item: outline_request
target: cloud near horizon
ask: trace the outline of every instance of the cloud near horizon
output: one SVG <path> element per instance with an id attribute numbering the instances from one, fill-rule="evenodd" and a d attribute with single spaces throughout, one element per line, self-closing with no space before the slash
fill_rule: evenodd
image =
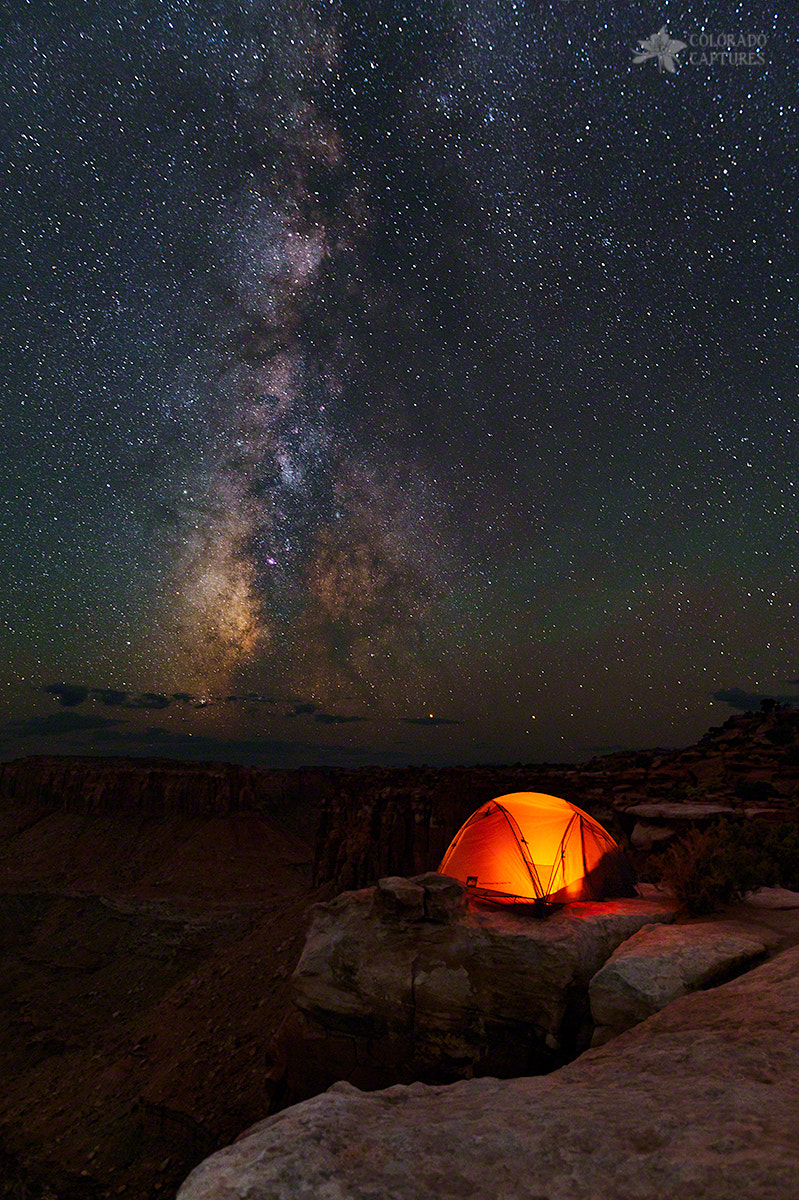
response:
<path id="1" fill-rule="evenodd" d="M 51 752 L 59 755 L 153 757 L 188 761 L 236 763 L 267 769 L 293 769 L 308 767 L 352 769 L 365 766 L 404 766 L 408 764 L 408 752 L 398 747 L 357 746 L 263 737 L 233 739 L 172 731 L 156 725 L 141 729 L 124 728 L 126 720 L 68 711 L 58 711 L 47 715 L 12 721 L 0 725 L 0 746 L 4 755 L 51 754 L 49 747 L 36 743 L 53 738 L 60 740 Z M 321 724 L 340 724 L 335 720 Z M 354 718 L 345 718 L 345 724 Z"/>
<path id="2" fill-rule="evenodd" d="M 462 721 L 440 717 L 424 716 L 426 717 L 410 717 L 400 718 L 401 722 L 407 724 L 425 726 L 458 725 L 463 723 Z"/>
<path id="3" fill-rule="evenodd" d="M 737 687 L 717 691 L 712 694 L 712 699 L 723 702 L 741 711 L 754 711 L 759 710 L 762 700 L 772 700 L 792 706 L 799 704 L 799 696 L 783 694 L 749 692 Z M 798 681 L 786 681 L 790 686 Z"/>
<path id="4" fill-rule="evenodd" d="M 43 686 L 42 691 L 51 696 L 63 707 L 73 708 L 89 700 L 96 701 L 106 707 L 116 707 L 131 710 L 163 710 L 174 704 L 189 705 L 198 708 L 220 705 L 257 703 L 274 706 L 288 706 L 288 711 L 272 715 L 286 719 L 307 716 L 320 725 L 341 725 L 367 722 L 373 718 L 364 715 L 331 713 L 323 711 L 317 703 L 304 700 L 288 700 L 257 693 L 248 693 L 242 696 L 202 697 L 183 692 L 167 693 L 131 693 L 125 690 L 112 688 L 97 688 L 61 682 Z M 395 718 L 401 723 L 425 727 L 432 727 L 463 724 L 460 720 L 430 716 Z"/>
<path id="5" fill-rule="evenodd" d="M 89 689 L 82 686 L 56 683 L 42 687 L 44 692 L 53 696 L 57 699 L 58 703 L 65 707 L 71 707 L 83 703 L 89 695 Z"/>
<path id="6" fill-rule="evenodd" d="M 24 720 L 7 722 L 2 728 L 4 734 L 18 737 L 56 736 L 78 732 L 108 730 L 122 723 L 119 719 L 68 712 L 57 712 L 43 716 L 33 716 Z"/>
<path id="7" fill-rule="evenodd" d="M 350 716 L 333 714 L 322 712 L 317 712 L 314 716 L 314 721 L 323 724 L 340 724 L 357 723 L 369 720 L 369 718 L 361 716 L 355 715 Z"/>
<path id="8" fill-rule="evenodd" d="M 176 733 L 156 726 L 141 730 L 98 729 L 92 740 L 95 744 L 107 747 L 110 754 L 116 747 L 119 752 L 145 757 L 152 754 L 198 761 L 234 762 L 271 769 L 290 769 L 300 767 L 353 767 L 373 764 L 388 766 L 405 764 L 407 756 L 397 751 L 265 738 L 230 740 L 186 733 Z"/>
<path id="9" fill-rule="evenodd" d="M 92 698 L 96 699 L 102 704 L 109 707 L 124 706 L 127 700 L 127 692 L 113 689 L 91 689 Z"/>

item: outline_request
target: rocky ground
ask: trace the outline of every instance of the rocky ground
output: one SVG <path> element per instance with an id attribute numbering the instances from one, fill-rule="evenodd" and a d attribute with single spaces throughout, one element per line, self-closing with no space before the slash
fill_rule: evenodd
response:
<path id="1" fill-rule="evenodd" d="M 0 765 L 0 1079 L 0 1195 L 18 1200 L 86 1200 L 123 1195 L 148 1200 L 172 1194 L 194 1164 L 266 1114 L 276 1102 L 272 1036 L 291 1009 L 289 978 L 300 957 L 312 903 L 388 875 L 416 875 L 435 867 L 462 819 L 487 798 L 515 790 L 542 790 L 563 796 L 594 812 L 629 843 L 638 828 L 638 861 L 686 824 L 701 823 L 726 807 L 739 819 L 757 810 L 788 818 L 799 808 L 799 711 L 735 717 L 686 750 L 613 755 L 578 767 L 540 764 L 477 768 L 287 772 L 132 760 L 32 759 Z M 785 913 L 765 914 L 786 946 Z"/>
<path id="2" fill-rule="evenodd" d="M 419 1083 L 366 1094 L 346 1083 L 262 1122 L 194 1171 L 179 1192 L 178 1200 L 457 1200 L 463 1197 L 505 1197 L 519 1200 L 709 1200 L 787 1200 L 796 1195 L 796 1131 L 799 1126 L 799 948 L 795 947 L 730 983 L 683 997 L 614 1040 L 548 1076 L 510 1080 L 475 1079 L 436 1088 Z"/>
<path id="3" fill-rule="evenodd" d="M 487 1076 L 503 1079 L 547 1074 L 572 1061 L 590 1047 L 606 1043 L 684 995 L 721 984 L 799 943 L 799 894 L 767 887 L 705 918 L 687 919 L 672 899 L 654 886 L 641 884 L 640 897 L 566 904 L 539 920 L 527 906 L 498 906 L 484 903 L 456 880 L 429 873 L 410 879 L 387 877 L 374 887 L 346 893 L 315 907 L 303 953 L 293 977 L 295 1007 L 276 1038 L 273 1074 L 289 1104 L 311 1098 L 341 1080 L 368 1091 L 416 1081 L 440 1084 Z"/>

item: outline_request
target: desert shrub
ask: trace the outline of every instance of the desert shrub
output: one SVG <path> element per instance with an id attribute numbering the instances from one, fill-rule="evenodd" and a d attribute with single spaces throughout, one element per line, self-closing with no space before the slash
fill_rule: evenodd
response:
<path id="1" fill-rule="evenodd" d="M 786 746 L 792 744 L 795 738 L 795 731 L 789 724 L 781 724 L 765 732 L 764 737 L 771 743 L 778 746 L 781 745 Z"/>
<path id="2" fill-rule="evenodd" d="M 735 795 L 746 805 L 761 805 L 767 803 L 776 792 L 773 786 L 768 780 L 755 780 L 739 779 L 735 785 Z"/>
<path id="3" fill-rule="evenodd" d="M 702 802 L 706 797 L 706 790 L 685 781 L 678 781 L 672 785 L 669 794 L 669 800 L 675 802 L 683 802 L 687 803 Z"/>
<path id="4" fill-rule="evenodd" d="M 690 915 L 701 915 L 713 912 L 721 905 L 742 899 L 746 893 L 763 886 L 781 886 L 794 889 L 799 888 L 799 827 L 788 822 L 775 826 L 763 821 L 754 820 L 737 824 L 721 821 L 703 830 L 694 829 L 665 853 L 661 861 L 661 884 L 672 893 L 682 909 Z"/>
<path id="5" fill-rule="evenodd" d="M 693 829 L 665 853 L 661 861 L 661 883 L 675 898 L 681 907 L 691 915 L 700 915 L 712 912 L 718 907 L 742 896 L 745 891 L 750 871 L 745 868 L 743 874 L 746 878 L 742 880 L 742 863 L 728 824 L 724 823 L 701 830 Z"/>
<path id="6" fill-rule="evenodd" d="M 779 886 L 799 891 L 799 825 L 792 822 L 782 822 L 776 825 L 762 820 L 755 819 L 741 826 L 740 835 L 742 844 L 756 853 L 759 860 L 764 865 L 768 876 L 754 886 Z"/>

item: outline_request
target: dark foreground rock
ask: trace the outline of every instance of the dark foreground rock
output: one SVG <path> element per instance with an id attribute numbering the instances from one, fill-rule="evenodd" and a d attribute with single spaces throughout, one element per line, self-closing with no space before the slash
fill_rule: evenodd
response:
<path id="1" fill-rule="evenodd" d="M 178 1200 L 461 1200 L 465 1197 L 501 1197 L 512 1200 L 712 1200 L 786 1200 L 796 1194 L 796 1132 L 799 1125 L 799 948 L 794 948 L 744 976 L 714 990 L 686 996 L 627 1033 L 548 1077 L 507 1081 L 480 1079 L 437 1088 L 419 1084 L 366 1094 L 346 1084 L 260 1123 L 195 1169 L 178 1193 Z"/>

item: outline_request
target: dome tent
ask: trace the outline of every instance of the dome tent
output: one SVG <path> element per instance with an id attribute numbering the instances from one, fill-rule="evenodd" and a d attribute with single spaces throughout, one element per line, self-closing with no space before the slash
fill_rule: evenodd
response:
<path id="1" fill-rule="evenodd" d="M 637 896 L 634 872 L 618 846 L 598 821 L 564 799 L 540 793 L 520 792 L 495 798 L 478 808 L 455 835 L 437 871 L 454 878 L 472 888 L 477 896 L 497 901 L 547 904 Z"/>

